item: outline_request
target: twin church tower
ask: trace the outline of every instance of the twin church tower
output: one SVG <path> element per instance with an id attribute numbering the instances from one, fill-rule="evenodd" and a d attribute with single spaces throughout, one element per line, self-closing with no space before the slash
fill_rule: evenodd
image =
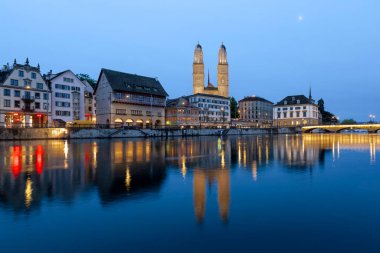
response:
<path id="1" fill-rule="evenodd" d="M 198 43 L 195 48 L 194 54 L 193 71 L 193 94 L 200 94 L 198 93 L 204 94 L 217 95 L 225 97 L 229 97 L 229 90 L 228 67 L 226 47 L 222 44 L 220 47 L 218 56 L 217 77 L 217 86 L 215 87 L 210 81 L 209 72 L 208 75 L 208 81 L 206 87 L 204 83 L 205 78 L 204 67 L 202 46 Z"/>

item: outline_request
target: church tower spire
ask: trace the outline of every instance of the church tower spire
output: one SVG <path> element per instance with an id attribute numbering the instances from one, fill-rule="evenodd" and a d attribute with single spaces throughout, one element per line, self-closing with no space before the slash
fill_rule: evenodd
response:
<path id="1" fill-rule="evenodd" d="M 193 72 L 193 94 L 202 93 L 203 93 L 204 87 L 204 78 L 205 80 L 204 72 L 203 53 L 202 46 L 198 43 L 195 48 L 194 53 Z"/>
<path id="2" fill-rule="evenodd" d="M 219 50 L 218 59 L 217 76 L 218 94 L 221 96 L 228 97 L 229 95 L 229 85 L 228 72 L 228 68 L 227 53 L 226 48 L 223 43 L 222 43 Z"/>

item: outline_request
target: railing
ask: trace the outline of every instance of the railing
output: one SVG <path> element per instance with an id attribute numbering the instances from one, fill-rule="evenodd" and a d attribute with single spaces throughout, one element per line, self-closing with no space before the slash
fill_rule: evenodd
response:
<path id="1" fill-rule="evenodd" d="M 35 97 L 33 96 L 28 95 L 24 95 L 23 97 L 22 95 L 22 100 L 24 100 L 26 102 L 31 102 L 35 100 Z"/>

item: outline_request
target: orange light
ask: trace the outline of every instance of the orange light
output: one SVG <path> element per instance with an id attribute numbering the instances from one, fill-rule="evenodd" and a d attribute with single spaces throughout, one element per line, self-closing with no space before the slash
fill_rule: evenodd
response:
<path id="1" fill-rule="evenodd" d="M 15 113 L 12 115 L 17 116 L 18 116 L 18 113 Z"/>
<path id="2" fill-rule="evenodd" d="M 38 117 L 39 117 L 43 116 L 40 114 L 35 115 Z"/>

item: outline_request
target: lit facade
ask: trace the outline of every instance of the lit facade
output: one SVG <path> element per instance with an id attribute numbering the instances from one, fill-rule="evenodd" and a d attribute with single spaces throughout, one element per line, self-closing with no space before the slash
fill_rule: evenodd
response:
<path id="1" fill-rule="evenodd" d="M 0 125 L 3 127 L 40 127 L 48 125 L 51 121 L 51 93 L 46 83 L 41 74 L 39 65 L 35 67 L 29 65 L 29 61 L 27 58 L 25 64 L 18 64 L 15 59 L 13 66 L 6 64 L 0 72 Z"/>
<path id="2" fill-rule="evenodd" d="M 310 94 L 309 99 L 303 95 L 294 95 L 292 96 L 288 96 L 276 104 L 273 109 L 273 120 L 274 126 L 279 127 L 295 127 L 300 126 L 315 125 L 319 124 L 321 119 L 318 107 L 313 100 Z"/>
<path id="3" fill-rule="evenodd" d="M 95 116 L 96 111 L 96 107 L 94 94 L 94 90 L 92 86 L 87 81 L 83 81 L 84 85 L 85 83 L 84 98 L 84 112 L 85 120 L 87 121 L 96 122 L 96 114 Z"/>
<path id="4" fill-rule="evenodd" d="M 181 127 L 186 126 L 199 126 L 199 108 L 196 107 L 190 104 L 189 98 L 185 97 L 181 97 L 176 99 L 167 100 L 166 109 L 165 108 L 166 126 L 179 126 Z"/>
<path id="5" fill-rule="evenodd" d="M 54 122 L 61 123 L 71 122 L 77 120 L 84 120 L 85 118 L 84 96 L 85 90 L 85 85 L 71 70 L 67 70 L 56 74 L 53 74 L 50 72 L 44 77 L 51 88 L 52 94 L 52 118 Z"/>
<path id="6" fill-rule="evenodd" d="M 229 97 L 229 80 L 228 65 L 226 47 L 222 44 L 219 50 L 218 58 L 217 75 L 217 86 L 214 86 L 210 81 L 209 74 L 208 77 L 208 82 L 206 87 L 205 84 L 205 76 L 203 59 L 203 55 L 202 46 L 199 44 L 197 44 L 194 52 L 193 71 L 193 94 L 201 94 L 218 95 L 224 97 Z"/>
<path id="7" fill-rule="evenodd" d="M 243 99 L 239 101 L 239 120 L 246 123 L 245 125 L 253 127 L 271 127 L 273 123 L 273 103 L 263 98 L 254 96 L 250 96 Z"/>
<path id="8" fill-rule="evenodd" d="M 222 96 L 213 95 L 205 94 L 196 94 L 188 97 L 191 105 L 197 107 L 199 110 L 199 115 L 200 125 L 204 127 L 225 127 L 229 126 L 231 118 L 230 117 L 230 100 Z"/>
<path id="9" fill-rule="evenodd" d="M 102 69 L 97 84 L 95 91 L 96 103 L 96 118 L 97 124 L 137 126 L 141 128 L 146 127 L 157 127 L 164 126 L 165 122 L 165 114 L 166 98 L 168 95 L 158 80 L 153 78 L 120 72 L 106 69 Z"/>

